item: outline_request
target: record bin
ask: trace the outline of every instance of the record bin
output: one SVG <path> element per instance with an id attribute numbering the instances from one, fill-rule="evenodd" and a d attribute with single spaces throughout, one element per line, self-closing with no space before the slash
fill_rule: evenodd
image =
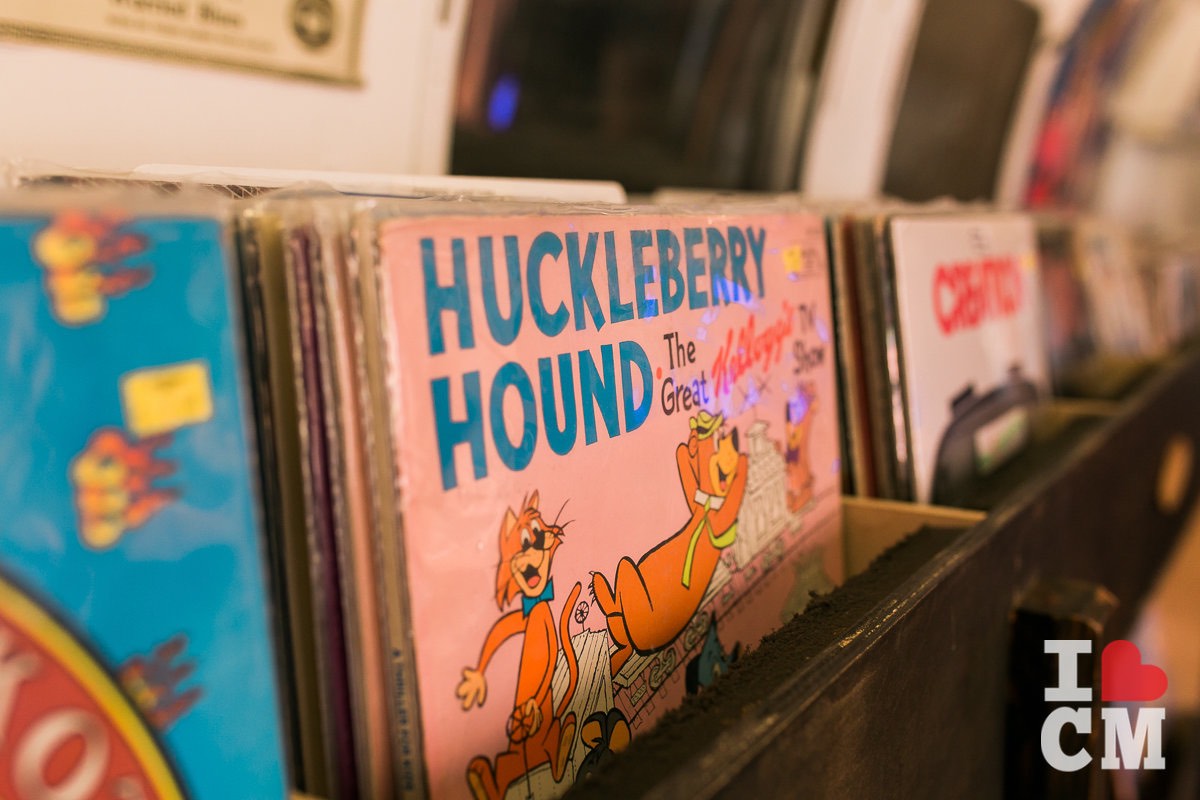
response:
<path id="1" fill-rule="evenodd" d="M 1005 763 L 1006 746 L 1013 748 L 1009 701 L 1022 690 L 1010 678 L 1015 610 L 1034 587 L 1063 580 L 1109 592 L 1116 602 L 1097 633 L 1102 640 L 1126 636 L 1200 493 L 1200 481 L 1193 462 L 1200 424 L 1194 401 L 1200 394 L 1200 353 L 1194 350 L 1172 358 L 1119 403 L 1061 403 L 1055 414 L 1091 420 L 1061 441 L 1044 443 L 1021 461 L 1022 480 L 987 513 L 846 498 L 846 534 L 848 588 L 858 591 L 839 618 L 837 593 L 815 605 L 823 617 L 840 621 L 840 631 L 794 632 L 815 607 L 759 647 L 753 670 L 747 660 L 728 674 L 717 692 L 699 697 L 630 746 L 599 778 L 573 787 L 570 798 L 628 797 L 691 798 L 775 796 L 785 785 L 792 797 L 969 797 L 1031 796 L 1038 776 L 1017 776 Z M 871 559 L 921 526 L 961 528 L 921 564 L 906 568 L 885 557 L 861 572 Z M 1095 772 L 1083 771 L 1088 796 L 1106 796 Z M 771 673 L 777 676 L 770 690 L 757 682 Z M 824 646 L 813 649 L 813 636 L 825 636 Z"/>

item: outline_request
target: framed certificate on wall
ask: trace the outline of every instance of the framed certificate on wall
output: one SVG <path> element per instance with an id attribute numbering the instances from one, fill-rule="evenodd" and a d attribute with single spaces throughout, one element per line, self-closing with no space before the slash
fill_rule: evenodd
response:
<path id="1" fill-rule="evenodd" d="M 103 0 L 62 0 L 50 4 L 37 0 L 9 0 L 0 11 L 0 38 L 11 38 L 114 51 L 165 60 L 201 63 L 343 84 L 359 84 L 359 51 L 364 0 Z"/>

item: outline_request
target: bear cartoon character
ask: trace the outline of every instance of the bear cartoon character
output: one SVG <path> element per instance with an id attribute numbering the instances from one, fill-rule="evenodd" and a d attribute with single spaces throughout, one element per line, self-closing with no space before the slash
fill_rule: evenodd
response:
<path id="1" fill-rule="evenodd" d="M 124 266 L 123 261 L 144 251 L 147 245 L 145 237 L 122 230 L 120 218 L 67 211 L 60 214 L 33 239 L 32 250 L 35 259 L 45 272 L 43 282 L 54 315 L 63 325 L 78 326 L 101 320 L 105 312 L 108 298 L 120 296 L 147 283 L 151 277 L 148 269 Z"/>
<path id="2" fill-rule="evenodd" d="M 142 710 L 152 725 L 160 731 L 165 731 L 192 708 L 204 693 L 197 685 L 182 690 L 179 685 L 191 677 L 195 669 L 195 662 L 183 658 L 187 645 L 185 634 L 179 634 L 154 648 L 150 656 L 138 654 L 132 657 L 119 667 L 118 674 L 121 685 Z"/>
<path id="3" fill-rule="evenodd" d="M 726 431 L 723 415 L 701 411 L 689 420 L 689 439 L 676 448 L 677 468 L 689 515 L 683 526 L 636 561 L 626 556 L 619 561 L 612 584 L 600 573 L 592 574 L 591 589 L 597 605 L 605 615 L 609 632 L 615 646 L 609 665 L 615 676 L 633 652 L 648 654 L 668 645 L 683 631 L 698 610 L 724 550 L 736 541 L 737 519 L 745 491 L 748 468 L 748 457 L 739 451 L 738 430 Z"/>
<path id="4" fill-rule="evenodd" d="M 784 453 L 787 478 L 787 504 L 789 511 L 796 513 L 805 507 L 813 498 L 814 477 L 809 456 L 809 442 L 813 417 L 818 408 L 814 387 L 811 383 L 801 386 L 796 396 L 785 405 L 786 422 L 785 429 L 786 435 Z"/>
<path id="5" fill-rule="evenodd" d="M 131 441 L 122 429 L 107 427 L 98 430 L 92 435 L 84 449 L 71 461 L 69 475 L 73 487 L 81 540 L 93 549 L 102 550 L 112 547 L 127 531 L 142 526 L 154 515 L 179 497 L 179 490 L 172 488 L 160 488 L 154 484 L 157 479 L 175 473 L 175 462 L 157 457 L 156 451 L 170 444 L 170 435 L 166 434 L 139 441 Z"/>
<path id="6" fill-rule="evenodd" d="M 519 599 L 519 607 L 503 615 L 489 630 L 476 666 L 464 668 L 456 693 L 465 711 L 484 703 L 488 694 L 485 672 L 496 650 L 506 641 L 520 635 L 522 646 L 512 712 L 507 725 L 509 748 L 492 759 L 477 755 L 467 766 L 467 783 L 477 800 L 502 798 L 510 785 L 540 765 L 548 764 L 555 782 L 562 780 L 576 733 L 575 713 L 563 714 L 573 698 L 578 678 L 578 662 L 569 638 L 569 619 L 583 586 L 576 582 L 560 614 L 557 632 L 550 606 L 554 593 L 551 569 L 554 555 L 563 540 L 563 527 L 546 523 L 538 509 L 539 498 L 536 490 L 523 504 L 519 514 L 508 508 L 501 524 L 499 536 L 500 559 L 496 574 L 495 599 L 500 610 Z M 551 685 L 561 643 L 569 674 L 568 688 L 557 707 L 553 705 Z"/>

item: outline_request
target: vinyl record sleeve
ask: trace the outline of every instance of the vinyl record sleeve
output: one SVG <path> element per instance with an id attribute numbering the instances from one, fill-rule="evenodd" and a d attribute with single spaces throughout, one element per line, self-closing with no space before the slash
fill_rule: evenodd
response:
<path id="1" fill-rule="evenodd" d="M 289 599 L 288 610 L 300 785 L 317 796 L 390 796 L 392 760 L 381 651 L 383 633 L 376 601 L 372 492 L 366 476 L 363 449 L 368 433 L 360 419 L 355 307 L 350 305 L 353 281 L 348 253 L 348 203 L 326 191 L 260 199 L 242 213 L 243 262 L 259 386 L 269 516 Z"/>
<path id="2" fill-rule="evenodd" d="M 81 756 L 70 775 L 111 788 L 144 797 L 281 798 L 287 790 L 275 659 L 264 564 L 237 286 L 232 272 L 230 219 L 215 204 L 157 200 L 149 205 L 122 195 L 26 194 L 0 202 L 0 337 L 9 356 L 0 361 L 0 450 L 6 466 L 0 489 L 6 511 L 0 526 L 0 561 L 13 578 L 0 605 L 0 630 L 9 667 L 27 657 L 48 670 L 47 650 L 22 651 L 20 625 L 45 633 L 57 622 L 64 632 L 42 640 L 79 645 L 58 652 L 92 698 L 104 698 L 110 712 L 124 702 L 127 711 L 99 717 L 80 705 L 35 707 L 61 695 L 35 681 L 17 686 L 17 705 L 0 752 L 0 795 L 38 796 L 40 780 L 64 781 L 70 764 L 31 774 L 31 728 L 46 733 L 46 718 L 73 719 L 83 732 Z M 87 760 L 116 740 L 105 736 L 137 715 L 151 732 L 159 758 L 173 765 L 172 787 L 152 778 L 147 754 L 129 761 Z M 28 613 L 7 614 L 26 600 Z"/>
<path id="3" fill-rule="evenodd" d="M 1104 354 L 1153 359 L 1164 354 L 1165 346 L 1151 314 L 1151 300 L 1138 272 L 1138 261 L 1132 234 L 1123 226 L 1111 220 L 1084 218 L 1076 226 L 1079 265 L 1092 313 L 1093 335 Z"/>
<path id="4" fill-rule="evenodd" d="M 372 521 L 372 495 L 366 460 L 366 424 L 360 407 L 359 350 L 353 322 L 358 312 L 352 293 L 355 266 L 352 261 L 348 238 L 349 207 L 344 202 L 324 201 L 313 205 L 311 225 L 319 255 L 313 260 L 312 293 L 320 364 L 320 383 L 330 515 L 336 545 L 342 609 L 348 689 L 358 772 L 359 794 L 368 797 L 392 796 L 392 760 L 388 730 L 387 695 L 382 648 L 383 632 L 376 579 L 377 549 Z"/>
<path id="5" fill-rule="evenodd" d="M 311 758 L 305 751 L 306 737 L 298 732 L 307 729 L 306 710 L 301 706 L 302 688 L 308 680 L 298 646 L 308 628 L 309 615 L 298 617 L 306 602 L 296 592 L 289 576 L 287 542 L 283 532 L 288 505 L 282 501 L 282 465 L 276 452 L 275 433 L 277 414 L 274 408 L 267 334 L 268 315 L 265 308 L 264 265 L 270 260 L 272 249 L 261 226 L 264 220 L 242 212 L 235 216 L 236 238 L 245 330 L 250 392 L 258 444 L 258 476 L 262 490 L 262 512 L 272 602 L 279 611 L 276 618 L 281 663 L 281 698 L 287 729 L 292 732 L 287 743 L 290 773 L 296 788 L 307 788 L 306 762 Z"/>
<path id="6" fill-rule="evenodd" d="M 1074 226 L 1067 220 L 1056 221 L 1047 219 L 1039 222 L 1037 232 L 1040 282 L 1042 299 L 1044 339 L 1052 386 L 1057 393 L 1067 393 L 1075 384 L 1079 375 L 1095 357 L 1097 353 L 1090 303 L 1082 277 L 1077 257 Z"/>
<path id="7" fill-rule="evenodd" d="M 320 240 L 311 216 L 311 202 L 282 203 L 280 231 L 287 314 L 286 342 L 290 345 L 291 373 L 295 399 L 295 430 L 303 513 L 303 528 L 287 535 L 302 534 L 307 546 L 307 563 L 312 599 L 311 625 L 330 794 L 335 797 L 358 795 L 356 728 L 351 699 L 352 677 L 347 656 L 359 643 L 347 640 L 347 626 L 354 609 L 346 603 L 350 595 L 343 591 L 343 553 L 336 526 L 333 482 L 331 468 L 326 382 L 326 372 L 330 366 L 320 327 Z"/>
<path id="8" fill-rule="evenodd" d="M 874 466 L 862 337 L 863 322 L 859 296 L 857 258 L 853 229 L 853 219 L 848 213 L 832 213 L 825 221 L 831 264 L 842 422 L 843 483 L 846 493 L 862 496 L 877 496 Z"/>
<path id="9" fill-rule="evenodd" d="M 294 775 L 298 788 L 320 795 L 329 795 L 329 750 L 322 696 L 322 677 L 317 668 L 318 629 L 314 609 L 314 590 L 306 524 L 307 516 L 300 439 L 299 405 L 291 329 L 294 307 L 289 301 L 287 270 L 283 250 L 283 224 L 278 211 L 257 206 L 241 210 L 238 235 L 242 245 L 241 273 L 246 290 L 246 301 L 261 447 L 265 515 L 276 561 L 281 598 L 286 602 L 282 616 L 291 693 Z"/>
<path id="10" fill-rule="evenodd" d="M 987 474 L 1025 444 L 1030 428 L 1029 408 L 1049 391 L 1049 376 L 1042 344 L 1035 230 L 1031 219 L 1017 215 L 967 213 L 956 215 L 901 216 L 892 218 L 888 227 L 912 463 L 915 501 L 953 505 L 962 499 L 962 487 Z"/>
<path id="11" fill-rule="evenodd" d="M 1200 249 L 1180 248 L 1167 249 L 1155 248 L 1146 268 L 1153 277 L 1154 294 L 1153 299 L 1156 317 L 1161 320 L 1162 336 L 1168 346 L 1177 348 L 1194 339 L 1200 329 Z"/>
<path id="12" fill-rule="evenodd" d="M 860 311 L 860 335 L 864 363 L 866 410 L 877 496 L 888 499 L 910 499 L 912 482 L 908 432 L 905 422 L 905 387 L 902 377 L 892 270 L 886 233 L 887 217 L 880 208 L 856 214 L 852 222 L 856 280 Z"/>
<path id="13" fill-rule="evenodd" d="M 1154 366 L 1150 352 L 1159 352 L 1158 345 L 1151 345 L 1150 334 L 1160 336 L 1163 347 L 1169 343 L 1172 309 L 1185 310 L 1189 295 L 1180 284 L 1172 286 L 1170 271 L 1159 272 L 1153 259 L 1142 258 L 1132 264 L 1133 248 L 1118 230 L 1107 230 L 1094 221 L 1047 215 L 1038 221 L 1038 243 L 1042 294 L 1044 338 L 1053 389 L 1057 395 L 1109 400 L 1119 398 Z M 1128 258 L 1123 269 L 1118 266 L 1121 253 Z"/>
<path id="14" fill-rule="evenodd" d="M 842 580 L 837 393 L 828 268 L 822 219 L 813 214 L 732 212 L 471 211 L 460 204 L 420 207 L 387 204 L 363 216 L 359 253 L 377 255 L 378 305 L 388 371 L 371 379 L 390 426 L 391 469 L 399 545 L 380 569 L 390 614 L 406 613 L 406 625 L 390 626 L 397 719 L 431 797 L 555 797 L 617 747 L 730 666 L 736 655 L 806 605 L 810 593 Z"/>

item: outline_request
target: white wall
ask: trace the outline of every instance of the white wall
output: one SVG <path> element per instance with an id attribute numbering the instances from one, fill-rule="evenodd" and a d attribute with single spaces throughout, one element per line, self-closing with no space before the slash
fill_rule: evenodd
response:
<path id="1" fill-rule="evenodd" d="M 1128 68 L 1109 105 L 1113 126 L 1110 144 L 1100 176 L 1096 200 L 1097 210 L 1172 236 L 1195 236 L 1200 222 L 1200 128 L 1191 115 L 1200 114 L 1200 0 L 1168 0 L 1157 6 L 1137 45 Z"/>
<path id="2" fill-rule="evenodd" d="M 1196 236 L 1200 223 L 1200 142 L 1183 145 L 1152 143 L 1118 130 L 1113 134 L 1101 175 L 1095 205 L 1097 212 L 1171 236 Z"/>
<path id="3" fill-rule="evenodd" d="M 411 173 L 443 173 L 448 167 L 451 101 L 461 30 L 469 0 L 366 0 L 361 62 L 362 87 L 341 87 L 212 67 L 205 68 L 54 46 L 0 42 L 0 158 L 31 158 L 84 168 L 125 169 L 148 162 Z"/>

